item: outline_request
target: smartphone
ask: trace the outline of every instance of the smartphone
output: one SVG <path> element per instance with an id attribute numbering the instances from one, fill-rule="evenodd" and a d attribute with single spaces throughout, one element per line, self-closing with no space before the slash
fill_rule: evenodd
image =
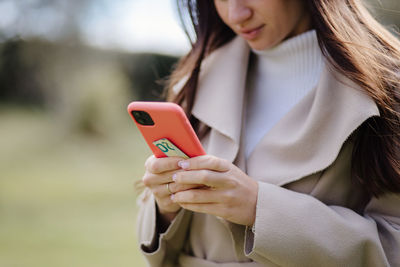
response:
<path id="1" fill-rule="evenodd" d="M 180 106 L 174 103 L 166 102 L 148 102 L 134 101 L 128 105 L 128 111 L 152 152 L 158 158 L 170 156 L 179 156 L 183 158 L 189 158 L 204 155 L 206 154 L 198 138 L 184 112 Z"/>

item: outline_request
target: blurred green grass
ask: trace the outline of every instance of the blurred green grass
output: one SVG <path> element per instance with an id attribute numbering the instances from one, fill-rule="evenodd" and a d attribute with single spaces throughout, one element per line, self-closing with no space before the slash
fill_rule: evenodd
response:
<path id="1" fill-rule="evenodd" d="M 144 261 L 138 249 L 135 234 L 136 197 L 133 188 L 134 181 L 140 179 L 143 173 L 143 162 L 150 153 L 127 114 L 120 127 L 109 130 L 108 134 L 95 136 L 69 132 L 56 117 L 39 110 L 26 110 L 11 108 L 0 108 L 0 266 L 19 266 L 40 267 L 53 266 L 145 266 Z"/>

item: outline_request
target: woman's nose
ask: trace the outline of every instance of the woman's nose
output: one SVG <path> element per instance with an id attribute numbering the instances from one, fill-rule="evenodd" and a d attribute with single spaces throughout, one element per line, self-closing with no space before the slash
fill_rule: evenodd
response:
<path id="1" fill-rule="evenodd" d="M 247 0 L 230 0 L 232 1 L 228 1 L 229 7 L 229 19 L 230 23 L 235 24 L 241 24 L 248 20 L 252 15 L 252 11 L 250 7 L 246 4 Z"/>

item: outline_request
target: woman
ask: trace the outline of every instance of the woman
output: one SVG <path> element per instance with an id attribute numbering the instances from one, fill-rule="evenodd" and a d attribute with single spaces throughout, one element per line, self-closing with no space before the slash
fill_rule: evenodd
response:
<path id="1" fill-rule="evenodd" d="M 170 98 L 184 107 L 206 150 L 208 155 L 187 160 L 176 158 L 148 158 L 143 182 L 150 193 L 142 198 L 139 220 L 139 237 L 142 250 L 151 266 L 400 266 L 400 95 L 399 91 L 400 43 L 370 16 L 360 0 L 180 0 L 179 5 L 183 21 L 191 20 L 194 30 L 188 29 L 193 45 L 191 52 L 180 62 L 171 79 Z"/>

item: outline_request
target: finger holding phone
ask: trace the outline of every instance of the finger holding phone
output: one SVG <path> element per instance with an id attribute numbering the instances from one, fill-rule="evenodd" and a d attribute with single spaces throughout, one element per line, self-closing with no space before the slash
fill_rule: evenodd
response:
<path id="1" fill-rule="evenodd" d="M 233 164 L 225 160 L 209 155 L 205 155 L 178 162 L 177 164 L 184 170 L 173 175 L 173 179 L 177 184 L 182 186 L 195 184 L 208 186 L 197 189 L 192 189 L 181 191 L 171 195 L 173 202 L 188 210 L 215 215 L 223 218 L 234 223 L 250 226 L 254 224 L 255 219 L 258 188 L 258 183 L 247 175 Z"/>
<path id="2" fill-rule="evenodd" d="M 194 188 L 200 186 L 196 184 L 177 184 L 171 179 L 176 172 L 182 171 L 178 164 L 183 159 L 178 157 L 156 158 L 155 156 L 151 156 L 146 160 L 145 167 L 145 173 L 142 179 L 144 184 L 153 194 L 157 204 L 159 212 L 163 217 L 164 221 L 167 223 L 171 222 L 181 208 L 178 204 L 173 202 L 170 196 L 174 193 Z"/>

